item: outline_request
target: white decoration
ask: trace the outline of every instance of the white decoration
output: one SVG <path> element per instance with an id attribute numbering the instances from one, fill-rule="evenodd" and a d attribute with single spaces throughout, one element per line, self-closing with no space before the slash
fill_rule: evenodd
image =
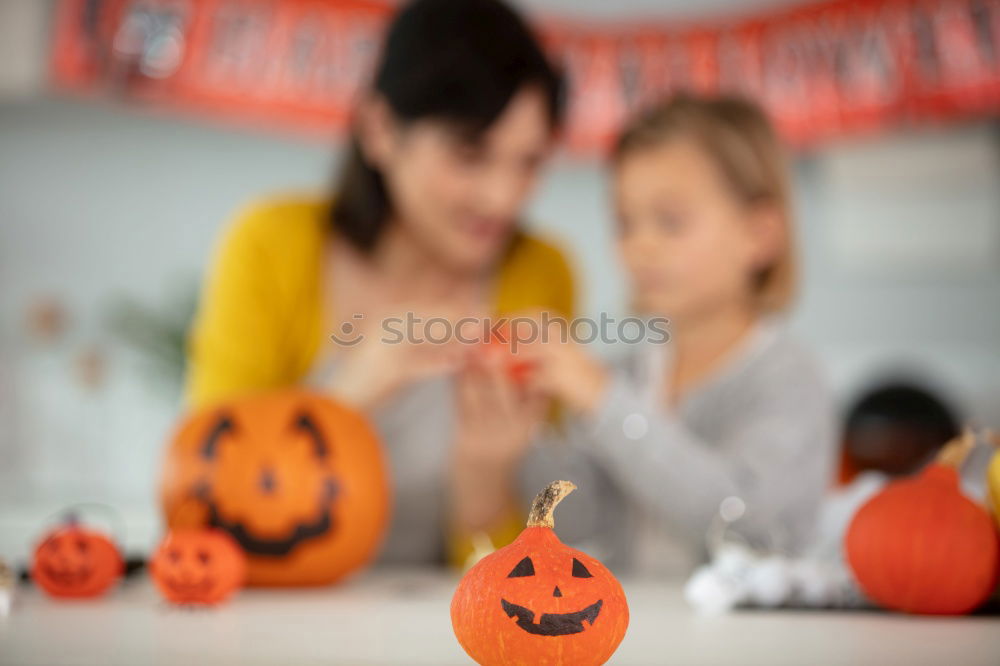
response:
<path id="1" fill-rule="evenodd" d="M 771 555 L 757 560 L 749 569 L 747 579 L 747 585 L 749 600 L 753 604 L 765 607 L 779 607 L 791 599 L 792 583 L 787 559 L 775 555 Z"/>
<path id="2" fill-rule="evenodd" d="M 744 586 L 740 581 L 724 575 L 710 565 L 705 565 L 696 570 L 684 587 L 684 596 L 686 601 L 700 613 L 707 615 L 718 615 L 729 611 L 745 600 L 745 593 Z"/>
<path id="3" fill-rule="evenodd" d="M 868 605 L 845 565 L 841 562 L 810 558 L 789 558 L 775 554 L 761 555 L 742 545 L 729 543 L 720 547 L 713 561 L 697 569 L 684 587 L 684 599 L 701 614 L 714 615 L 727 612 L 739 606 L 774 608 L 785 606 L 799 606 L 815 608 L 860 608 Z"/>

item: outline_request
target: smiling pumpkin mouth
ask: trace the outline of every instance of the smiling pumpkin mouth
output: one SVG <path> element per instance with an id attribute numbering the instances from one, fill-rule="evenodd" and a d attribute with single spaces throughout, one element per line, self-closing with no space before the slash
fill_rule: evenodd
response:
<path id="1" fill-rule="evenodd" d="M 534 622 L 535 613 L 527 608 L 501 599 L 502 608 L 509 618 L 517 617 L 517 626 L 529 633 L 538 635 L 551 636 L 571 635 L 585 631 L 584 620 L 592 627 L 602 607 L 604 600 L 600 600 L 581 610 L 570 613 L 543 613 L 539 619 L 538 624 Z"/>
<path id="2" fill-rule="evenodd" d="M 90 568 L 83 568 L 76 570 L 70 570 L 56 569 L 48 565 L 43 565 L 42 569 L 48 577 L 64 585 L 69 585 L 78 583 L 84 581 L 90 577 L 91 573 Z"/>
<path id="3" fill-rule="evenodd" d="M 207 577 L 199 581 L 190 582 L 173 579 L 168 579 L 165 581 L 168 587 L 179 593 L 200 593 L 209 591 L 214 584 L 212 580 Z"/>
<path id="4" fill-rule="evenodd" d="M 288 555 L 300 543 L 323 536 L 333 529 L 334 521 L 331 510 L 325 502 L 318 517 L 308 524 L 296 525 L 288 537 L 276 539 L 266 539 L 255 536 L 247 525 L 239 521 L 232 521 L 223 517 L 214 503 L 208 502 L 209 517 L 208 526 L 221 529 L 229 533 L 248 554 L 277 557 Z"/>

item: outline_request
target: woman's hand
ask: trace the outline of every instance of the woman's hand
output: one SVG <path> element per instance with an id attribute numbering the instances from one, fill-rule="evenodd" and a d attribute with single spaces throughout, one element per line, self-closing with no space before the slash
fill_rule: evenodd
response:
<path id="1" fill-rule="evenodd" d="M 534 342 L 522 352 L 533 361 L 531 384 L 533 390 L 550 396 L 575 411 L 589 414 L 597 411 L 609 380 L 607 372 L 603 366 L 588 355 L 582 345 L 571 341 L 562 342 L 559 329 L 554 327 L 549 330 L 548 340 Z"/>
<path id="2" fill-rule="evenodd" d="M 458 414 L 455 446 L 452 457 L 451 486 L 453 517 L 457 526 L 465 530 L 488 530 L 513 503 L 513 489 L 517 466 L 527 449 L 545 413 L 548 401 L 535 391 L 518 386 L 512 379 L 506 366 L 506 350 L 486 347 L 471 355 L 457 377 L 457 400 Z"/>
<path id="3" fill-rule="evenodd" d="M 452 337 L 444 342 L 427 342 L 426 331 L 415 330 L 414 339 L 408 339 L 408 335 L 386 334 L 382 323 L 388 321 L 384 316 L 370 319 L 360 333 L 364 336 L 355 346 L 345 348 L 337 355 L 341 360 L 327 386 L 329 393 L 334 397 L 361 410 L 371 410 L 398 390 L 415 381 L 456 372 L 468 351 Z M 396 317 L 397 321 L 404 321 L 403 317 Z"/>

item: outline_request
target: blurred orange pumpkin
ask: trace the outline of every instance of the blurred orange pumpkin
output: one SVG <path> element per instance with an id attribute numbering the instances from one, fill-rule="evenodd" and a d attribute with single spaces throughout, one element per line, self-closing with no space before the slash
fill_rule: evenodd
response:
<path id="1" fill-rule="evenodd" d="M 389 489 L 386 467 L 378 439 L 364 416 L 321 395 L 294 389 L 243 398 L 197 411 L 184 420 L 169 446 L 161 484 L 162 503 L 167 525 L 173 528 L 210 526 L 229 532 L 248 557 L 247 583 L 253 585 L 311 585 L 332 583 L 373 559 L 388 523 Z"/>
<path id="2" fill-rule="evenodd" d="M 37 545 L 33 555 L 31 577 L 50 596 L 61 598 L 89 598 L 101 596 L 120 578 L 124 571 L 124 563 L 119 551 L 109 538 L 99 532 L 86 529 L 72 522 L 51 532 Z"/>
<path id="3" fill-rule="evenodd" d="M 150 563 L 151 575 L 162 596 L 168 601 L 179 604 L 217 604 L 226 600 L 243 584 L 246 574 L 246 558 L 239 546 L 227 533 L 216 529 L 186 529 L 170 530 L 154 554 Z"/>
<path id="4" fill-rule="evenodd" d="M 527 527 L 513 543 L 484 557 L 462 577 L 451 604 L 451 619 L 458 642 L 476 662 L 485 666 L 527 665 L 542 664 L 549 666 L 595 666 L 605 663 L 617 648 L 627 630 L 629 615 L 624 592 L 612 573 L 597 560 L 562 543 L 553 530 L 552 512 L 556 504 L 576 487 L 567 481 L 555 481 L 540 493 L 533 504 Z"/>
<path id="5" fill-rule="evenodd" d="M 995 586 L 1000 568 L 1000 547 L 995 527 L 987 511 L 962 493 L 957 468 L 974 444 L 974 437 L 967 430 L 964 435 L 946 445 L 936 461 L 915 477 L 892 482 L 859 509 L 848 529 L 845 545 L 848 562 L 865 594 L 880 606 L 900 611 L 924 614 L 963 614 L 972 611 L 987 599 Z"/>

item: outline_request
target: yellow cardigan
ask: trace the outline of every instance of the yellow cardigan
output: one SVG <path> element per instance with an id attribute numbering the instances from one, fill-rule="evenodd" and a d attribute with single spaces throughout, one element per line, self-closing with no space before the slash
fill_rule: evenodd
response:
<path id="1" fill-rule="evenodd" d="M 199 308 L 188 342 L 188 363 L 185 394 L 187 402 L 195 407 L 239 395 L 299 384 L 312 366 L 324 338 L 322 315 L 322 259 L 326 238 L 333 231 L 328 220 L 329 200 L 305 196 L 287 196 L 256 201 L 241 211 L 226 232 L 203 286 Z M 522 233 L 512 246 L 500 267 L 493 300 L 496 315 L 513 314 L 524 310 L 545 309 L 569 318 L 574 314 L 574 286 L 572 274 L 562 253 L 550 244 Z M 519 521 L 493 536 L 496 545 L 509 542 L 521 527 Z M 458 562 L 471 547 L 465 541 L 451 543 L 451 559 Z"/>

